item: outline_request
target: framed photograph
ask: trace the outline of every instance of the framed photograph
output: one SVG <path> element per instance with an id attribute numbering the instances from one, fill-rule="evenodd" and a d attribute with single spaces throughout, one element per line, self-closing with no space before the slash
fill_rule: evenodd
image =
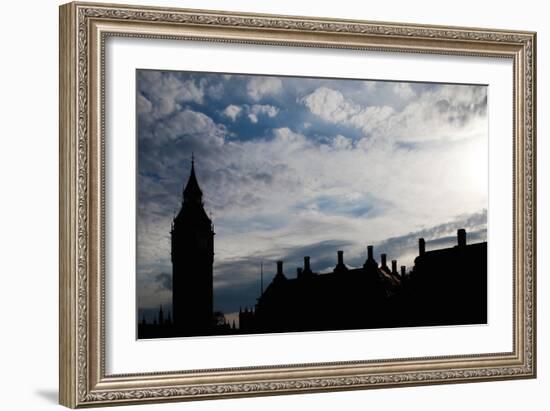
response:
<path id="1" fill-rule="evenodd" d="M 536 35 L 532 32 L 415 25 L 179 9 L 72 3 L 60 7 L 60 403 L 71 408 L 135 403 L 526 378 L 536 377 L 535 258 L 535 100 Z"/>

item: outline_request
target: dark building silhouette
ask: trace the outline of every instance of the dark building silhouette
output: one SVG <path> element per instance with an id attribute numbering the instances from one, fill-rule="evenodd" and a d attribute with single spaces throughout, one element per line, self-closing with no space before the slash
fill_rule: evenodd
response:
<path id="1" fill-rule="evenodd" d="M 202 199 L 202 193 L 197 180 L 194 167 L 194 159 L 192 159 L 191 172 L 187 183 L 183 191 L 183 202 L 179 212 L 173 221 L 171 232 L 171 258 L 173 267 L 172 276 L 172 312 L 175 332 L 179 335 L 194 335 L 211 334 L 213 321 L 213 271 L 214 249 L 214 232 L 212 223 L 205 210 Z"/>
<path id="2" fill-rule="evenodd" d="M 165 317 L 162 305 L 152 324 L 147 323 L 144 317 L 138 325 L 138 338 L 287 332 L 360 329 L 439 325 L 482 324 L 487 322 L 487 242 L 467 245 L 466 230 L 458 229 L 456 246 L 428 251 L 423 237 L 418 241 L 418 256 L 409 272 L 394 259 L 388 267 L 386 254 L 380 254 L 380 264 L 375 260 L 373 245 L 367 246 L 367 255 L 362 267 L 349 267 L 344 263 L 344 250 L 338 250 L 334 270 L 322 274 L 313 270 L 310 256 L 304 256 L 303 267 L 298 267 L 292 278 L 285 273 L 283 261 L 277 261 L 275 276 L 264 291 L 262 263 L 260 294 L 255 305 L 239 309 L 239 324 L 229 323 L 222 312 L 213 310 L 213 284 L 214 232 L 212 222 L 205 212 L 193 160 L 190 175 L 184 189 L 181 209 L 173 221 L 171 230 L 173 275 L 172 280 L 172 312 Z"/>
<path id="3" fill-rule="evenodd" d="M 449 248 L 426 251 L 424 238 L 419 239 L 419 252 L 402 296 L 403 304 L 409 309 L 409 316 L 408 325 L 418 325 L 419 321 L 414 319 L 421 319 L 422 325 L 461 324 L 479 324 L 487 322 L 487 242 L 467 244 L 467 235 L 465 229 L 459 229 L 457 233 L 457 245 Z"/>
<path id="4" fill-rule="evenodd" d="M 173 326 L 170 313 L 169 312 L 166 318 L 164 316 L 164 311 L 162 305 L 161 305 L 157 314 L 153 320 L 152 323 L 148 323 L 144 315 L 138 325 L 138 338 L 156 338 L 169 337 L 174 335 Z"/>
<path id="5" fill-rule="evenodd" d="M 409 275 L 404 265 L 398 273 L 396 260 L 388 267 L 386 254 L 380 254 L 380 265 L 375 261 L 372 246 L 367 246 L 367 259 L 361 268 L 349 268 L 344 264 L 343 251 L 337 251 L 337 264 L 331 273 L 317 273 L 312 271 L 309 257 L 304 257 L 304 268 L 298 268 L 296 277 L 290 278 L 285 275 L 282 261 L 277 261 L 277 272 L 272 281 L 258 299 L 254 308 L 239 311 L 241 333 L 307 331 L 382 328 L 409 326 L 478 324 L 487 322 L 487 265 L 486 260 L 487 242 L 466 245 L 466 232 L 461 228 L 458 232 L 458 245 L 449 248 L 426 251 L 424 238 L 419 240 L 419 254 Z"/>

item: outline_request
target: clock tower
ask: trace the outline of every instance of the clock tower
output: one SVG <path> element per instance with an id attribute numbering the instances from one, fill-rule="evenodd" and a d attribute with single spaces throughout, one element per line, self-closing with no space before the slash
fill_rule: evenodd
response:
<path id="1" fill-rule="evenodd" d="M 202 192 L 199 186 L 195 172 L 194 158 L 192 158 L 190 175 L 183 192 L 183 199 L 181 209 L 173 221 L 171 232 L 171 258 L 173 267 L 172 276 L 172 302 L 174 330 L 178 336 L 193 335 L 209 335 L 213 330 L 213 269 L 214 247 L 214 233 L 212 223 L 205 210 L 202 198 Z"/>

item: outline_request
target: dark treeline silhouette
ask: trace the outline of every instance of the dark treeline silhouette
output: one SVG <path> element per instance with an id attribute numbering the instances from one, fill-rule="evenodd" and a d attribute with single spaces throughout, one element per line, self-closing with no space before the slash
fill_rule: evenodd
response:
<path id="1" fill-rule="evenodd" d="M 309 256 L 304 257 L 304 266 L 299 268 L 292 279 L 284 273 L 283 261 L 278 261 L 276 274 L 266 289 L 262 290 L 254 307 L 240 308 L 238 326 L 233 322 L 229 323 L 222 312 L 213 310 L 213 281 L 214 233 L 212 223 L 204 209 L 201 190 L 198 184 L 192 160 L 190 176 L 184 190 L 181 210 L 173 221 L 171 233 L 172 247 L 173 318 L 165 317 L 161 305 L 157 319 L 149 324 L 143 317 L 138 324 L 138 338 L 290 332 L 470 324 L 483 324 L 487 322 L 487 242 L 468 244 L 466 231 L 460 228 L 457 233 L 457 244 L 452 247 L 428 251 L 423 238 L 419 239 L 417 256 L 411 271 L 402 265 L 398 271 L 396 259 L 388 267 L 386 254 L 380 254 L 380 263 L 375 259 L 373 246 L 368 245 L 366 259 L 362 267 L 350 268 L 345 265 L 343 250 L 337 251 L 337 262 L 332 272 L 318 273 L 312 270 Z"/>

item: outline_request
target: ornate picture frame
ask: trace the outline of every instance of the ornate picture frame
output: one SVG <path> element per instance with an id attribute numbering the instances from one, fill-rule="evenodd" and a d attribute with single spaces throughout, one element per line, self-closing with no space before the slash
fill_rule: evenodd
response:
<path id="1" fill-rule="evenodd" d="M 135 403 L 208 399 L 261 395 L 299 393 L 527 378 L 536 378 L 536 54 L 536 33 L 528 32 L 312 18 L 195 10 L 126 6 L 77 2 L 60 6 L 60 376 L 60 403 L 71 408 Z M 319 48 L 429 55 L 467 56 L 504 59 L 513 63 L 513 76 L 509 82 L 513 90 L 513 142 L 512 186 L 513 190 L 513 274 L 512 351 L 466 355 L 421 356 L 325 362 L 281 364 L 179 370 L 128 374 L 110 374 L 106 372 L 106 265 L 105 188 L 106 182 L 105 105 L 107 84 L 105 80 L 106 42 L 111 38 L 167 39 L 184 42 L 189 40 L 229 44 L 247 44 L 265 47 L 278 46 Z"/>

